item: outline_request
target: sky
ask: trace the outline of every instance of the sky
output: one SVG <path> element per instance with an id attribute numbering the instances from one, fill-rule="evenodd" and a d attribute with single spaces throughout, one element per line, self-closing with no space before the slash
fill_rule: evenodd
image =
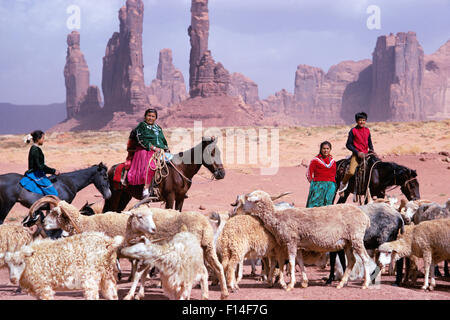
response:
<path id="1" fill-rule="evenodd" d="M 450 38 L 450 0 L 209 0 L 210 29 L 209 36 L 209 47 L 216 62 L 221 62 L 230 73 L 240 72 L 257 83 L 261 100 L 283 88 L 293 93 L 296 68 L 300 63 L 319 67 L 326 71 L 333 65 L 345 60 L 370 59 L 378 36 L 391 33 L 415 31 L 426 55 L 433 53 Z M 90 84 L 101 86 L 102 62 L 107 42 L 113 33 L 119 30 L 118 11 L 126 0 L 0 0 L 0 101 L 16 104 L 47 104 L 65 101 L 64 69 L 67 46 L 66 35 L 79 26 L 71 24 L 73 13 L 70 8 L 75 6 L 80 9 L 79 31 L 81 35 L 81 48 L 90 70 Z M 190 24 L 190 0 L 144 0 L 143 52 L 145 81 L 148 86 L 156 76 L 159 52 L 163 48 L 172 48 L 174 66 L 181 70 L 188 86 L 190 45 L 187 29 Z"/>

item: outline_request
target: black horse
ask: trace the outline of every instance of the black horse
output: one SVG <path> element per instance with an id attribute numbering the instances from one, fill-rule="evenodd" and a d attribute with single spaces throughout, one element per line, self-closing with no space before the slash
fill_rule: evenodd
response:
<path id="1" fill-rule="evenodd" d="M 379 198 L 384 198 L 388 187 L 394 186 L 400 186 L 400 189 L 408 200 L 415 200 L 420 199 L 419 183 L 417 179 L 417 172 L 404 166 L 391 162 L 385 162 L 372 155 L 367 160 L 367 166 L 364 177 L 364 183 L 356 192 L 359 196 L 366 196 L 367 185 L 370 180 L 369 187 L 370 195 Z M 337 169 L 336 172 L 336 182 L 338 186 L 343 178 L 346 170 L 350 163 L 350 159 L 342 159 L 336 162 Z M 355 192 L 355 178 L 358 174 L 359 166 L 353 177 L 349 180 L 347 189 L 344 191 L 344 195 L 338 199 L 337 203 L 345 203 L 350 194 Z M 330 252 L 330 266 L 333 271 L 337 253 L 339 256 L 341 264 L 345 271 L 345 256 L 343 251 L 337 252 Z M 403 258 L 396 263 L 397 273 L 396 284 L 401 279 L 403 263 Z M 334 275 L 332 271 L 326 283 L 329 284 L 334 280 Z M 366 198 L 364 203 L 368 204 L 368 198 Z"/>
<path id="2" fill-rule="evenodd" d="M 58 197 L 66 202 L 71 203 L 78 192 L 87 186 L 93 183 L 99 192 L 102 194 L 103 198 L 108 199 L 111 195 L 110 187 L 107 175 L 107 167 L 102 163 L 92 166 L 88 168 L 61 174 L 57 176 L 54 175 L 49 177 L 58 193 Z M 7 173 L 0 176 L 0 224 L 3 223 L 7 215 L 16 202 L 21 203 L 24 207 L 30 208 L 32 204 L 43 196 L 39 194 L 30 192 L 23 188 L 19 183 L 23 175 L 16 173 Z"/>
<path id="3" fill-rule="evenodd" d="M 370 156 L 367 161 L 368 163 L 364 177 L 364 183 L 356 194 L 364 196 L 367 189 L 367 184 L 370 180 L 369 188 L 371 196 L 375 196 L 378 198 L 384 198 L 388 187 L 394 186 L 400 186 L 400 189 L 408 200 L 415 200 L 420 199 L 419 184 L 416 171 L 395 163 L 393 162 L 384 162 L 374 156 Z M 336 172 L 336 182 L 338 186 L 343 178 L 347 167 L 350 161 L 349 159 L 342 159 L 336 162 L 337 169 Z M 347 189 L 344 191 L 344 195 L 338 199 L 337 203 L 345 203 L 349 195 L 355 191 L 355 178 L 358 174 L 359 167 L 358 167 L 353 177 L 349 180 Z M 366 199 L 366 204 L 369 199 Z"/>
<path id="4" fill-rule="evenodd" d="M 175 154 L 171 162 L 167 163 L 168 174 L 161 182 L 158 187 L 161 200 L 165 202 L 165 208 L 173 209 L 175 204 L 175 209 L 181 211 L 187 192 L 191 186 L 194 175 L 198 173 L 202 165 L 206 167 L 213 175 L 215 179 L 223 179 L 225 176 L 225 171 L 222 164 L 220 151 L 216 144 L 216 137 L 207 138 L 203 137 L 201 142 L 189 150 Z M 117 165 L 113 165 L 108 172 L 108 176 L 112 189 L 112 194 L 111 198 L 105 201 L 103 212 L 112 211 L 121 212 L 133 197 L 140 200 L 142 199 L 143 185 L 135 185 L 119 186 L 113 180 L 115 169 Z M 150 199 L 145 199 L 144 202 L 149 202 Z"/>

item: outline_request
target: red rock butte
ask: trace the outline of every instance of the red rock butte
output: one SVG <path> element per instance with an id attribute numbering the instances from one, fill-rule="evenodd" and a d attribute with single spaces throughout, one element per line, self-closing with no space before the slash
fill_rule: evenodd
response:
<path id="1" fill-rule="evenodd" d="M 450 40 L 433 54 L 425 55 L 415 33 L 410 31 L 380 36 L 377 40 L 371 58 L 358 61 L 342 61 L 325 71 L 317 67 L 299 64 L 295 72 L 294 93 L 282 89 L 265 99 L 259 99 L 258 84 L 239 72 L 230 73 L 221 62 L 216 62 L 208 46 L 210 24 L 207 0 L 191 0 L 191 23 L 188 29 L 190 45 L 188 91 L 182 73 L 173 63 L 172 50 L 167 48 L 160 50 L 158 66 L 155 79 L 147 86 L 144 81 L 144 65 L 142 53 L 144 8 L 143 0 L 127 0 L 125 5 L 119 11 L 120 32 L 114 32 L 107 44 L 103 60 L 102 87 L 104 104 L 102 108 L 101 95 L 97 86 L 89 84 L 89 69 L 80 48 L 80 34 L 75 31 L 67 36 L 68 49 L 64 71 L 68 119 L 49 130 L 59 131 L 89 129 L 98 130 L 127 130 L 132 128 L 142 119 L 145 108 L 153 107 L 159 110 L 159 122 L 166 127 L 191 127 L 195 121 L 202 121 L 204 126 L 299 125 L 323 125 L 353 123 L 355 112 L 364 111 L 368 113 L 370 121 L 407 121 L 433 119 L 444 119 L 450 117 Z"/>

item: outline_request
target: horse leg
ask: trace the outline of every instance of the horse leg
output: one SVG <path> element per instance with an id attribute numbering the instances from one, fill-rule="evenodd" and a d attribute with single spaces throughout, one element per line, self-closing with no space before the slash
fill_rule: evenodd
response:
<path id="1" fill-rule="evenodd" d="M 351 187 L 350 182 L 347 188 L 344 192 L 344 194 L 341 198 L 341 195 L 338 200 L 337 204 L 344 203 L 348 200 L 347 199 L 351 192 L 350 190 L 350 186 Z"/>
<path id="2" fill-rule="evenodd" d="M 111 192 L 113 193 L 109 199 L 105 199 L 104 206 L 102 212 L 115 211 L 116 211 L 119 205 L 120 199 L 122 195 L 124 192 L 123 190 L 115 190 Z"/>
<path id="3" fill-rule="evenodd" d="M 9 200 L 3 201 L 0 204 L 0 224 L 3 224 L 4 220 L 6 219 L 6 217 L 12 208 L 15 204 L 15 203 L 17 201 L 8 199 Z"/>
<path id="4" fill-rule="evenodd" d="M 168 209 L 173 209 L 175 200 L 174 194 L 173 193 L 169 193 L 166 199 L 166 201 L 165 208 Z"/>
<path id="5" fill-rule="evenodd" d="M 119 203 L 117 208 L 117 212 L 120 212 L 124 210 L 131 199 L 132 197 L 129 193 L 125 192 L 124 191 L 120 197 Z"/>
<path id="6" fill-rule="evenodd" d="M 184 194 L 182 198 L 177 198 L 175 202 L 175 210 L 177 210 L 181 212 L 182 210 L 183 205 L 184 201 Z"/>
<path id="7" fill-rule="evenodd" d="M 331 282 L 335 279 L 334 274 L 335 268 L 335 264 L 337 253 L 338 252 L 330 252 L 330 273 L 328 278 L 326 282 L 327 285 L 333 283 Z"/>

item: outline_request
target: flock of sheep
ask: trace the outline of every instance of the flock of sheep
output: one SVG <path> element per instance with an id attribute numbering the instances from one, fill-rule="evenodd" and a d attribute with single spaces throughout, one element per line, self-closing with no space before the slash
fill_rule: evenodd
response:
<path id="1" fill-rule="evenodd" d="M 278 280 L 282 288 L 290 291 L 296 284 L 296 265 L 300 270 L 302 288 L 309 286 L 305 267 L 312 264 L 325 266 L 330 255 L 330 279 L 334 279 L 335 263 L 329 252 L 344 251 L 347 265 L 336 288 L 342 288 L 349 279 L 363 278 L 362 289 L 370 287 L 377 270 L 401 258 L 410 258 L 403 281 L 416 280 L 419 258 L 423 259 L 425 277 L 422 289 L 434 290 L 435 284 L 433 265 L 450 259 L 450 199 L 443 205 L 419 200 L 399 203 L 379 201 L 359 207 L 351 204 L 343 204 L 313 208 L 298 208 L 284 202 L 275 203 L 283 194 L 274 197 L 263 191 L 257 190 L 244 195 L 239 195 L 229 212 L 213 213 L 209 217 L 199 212 L 182 212 L 143 205 L 122 213 L 110 212 L 87 215 L 76 207 L 53 196 L 43 197 L 30 207 L 30 216 L 37 225 L 37 231 L 32 233 L 29 228 L 21 225 L 5 224 L 0 226 L 0 265 L 8 267 L 11 282 L 38 299 L 53 299 L 55 291 L 82 290 L 86 299 L 99 299 L 99 291 L 104 299 L 118 299 L 117 280 L 121 275 L 119 259 L 129 259 L 132 267 L 130 277 L 131 287 L 124 299 L 140 299 L 144 297 L 145 280 L 154 267 L 158 271 L 164 292 L 171 299 L 190 299 L 192 287 L 200 282 L 202 299 L 208 299 L 208 280 L 220 285 L 221 299 L 226 299 L 231 291 L 238 290 L 245 259 L 262 259 L 263 277 L 271 287 Z M 64 237 L 57 239 L 41 239 L 43 235 L 61 228 Z M 31 216 L 47 206 L 51 208 L 46 216 Z M 289 275 L 289 284 L 285 280 L 285 274 Z"/>

